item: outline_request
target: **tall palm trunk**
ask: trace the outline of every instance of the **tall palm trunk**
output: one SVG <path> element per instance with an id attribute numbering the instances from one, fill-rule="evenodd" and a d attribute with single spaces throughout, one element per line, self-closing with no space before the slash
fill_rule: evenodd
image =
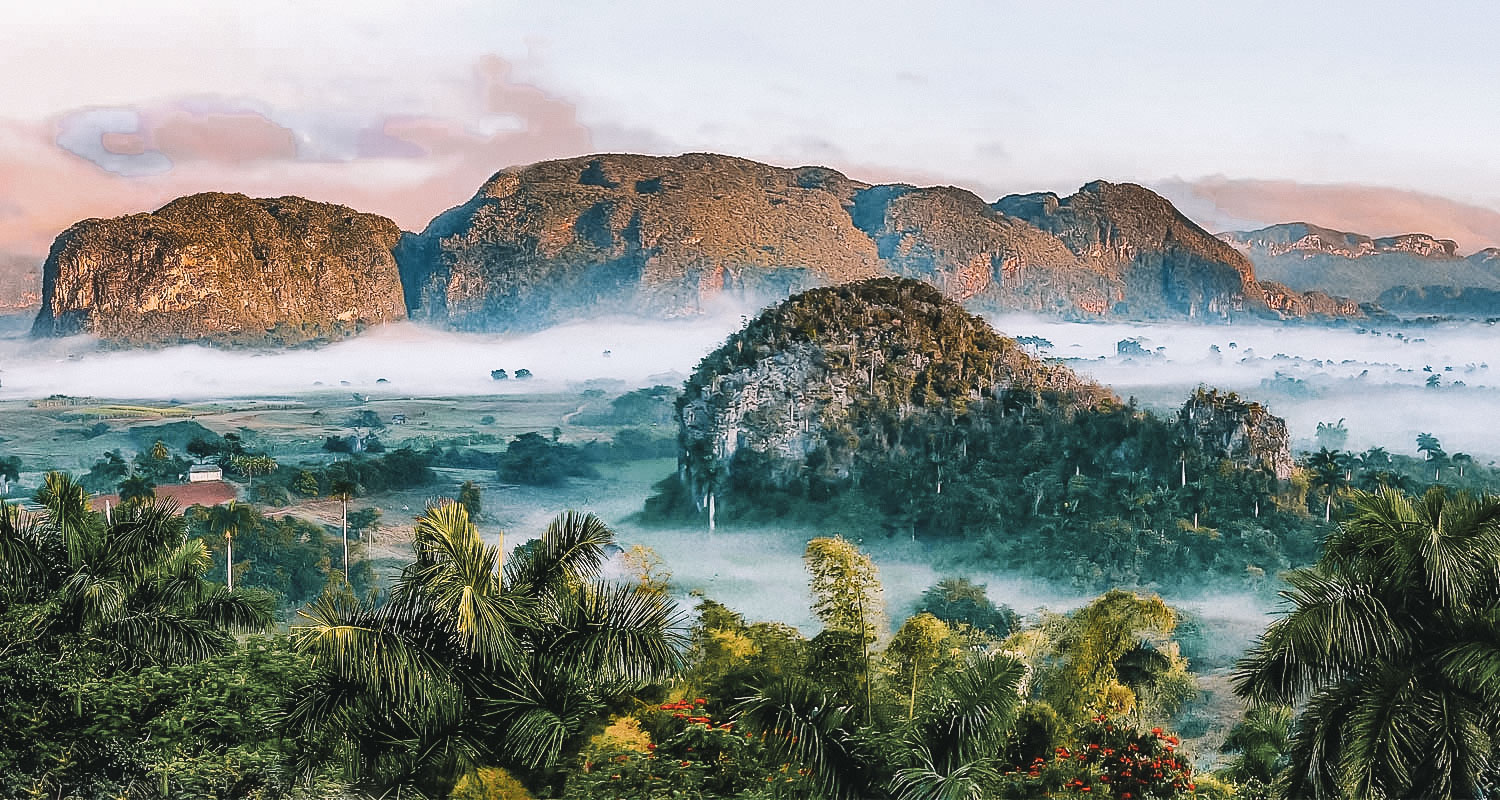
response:
<path id="1" fill-rule="evenodd" d="M 347 497 L 341 497 L 341 519 L 343 554 L 343 571 L 346 584 L 349 582 L 349 553 L 348 536 L 347 513 Z"/>
<path id="2" fill-rule="evenodd" d="M 233 537 L 232 533 L 226 531 L 225 537 L 226 539 L 226 572 L 227 586 L 228 590 L 233 591 L 233 576 L 232 571 L 233 567 L 232 548 L 232 541 Z"/>

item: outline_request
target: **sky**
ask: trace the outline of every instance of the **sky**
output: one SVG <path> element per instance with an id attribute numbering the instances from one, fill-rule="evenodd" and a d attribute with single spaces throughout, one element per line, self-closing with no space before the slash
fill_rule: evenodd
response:
<path id="1" fill-rule="evenodd" d="M 55 235 L 78 219 L 150 210 L 181 194 L 209 190 L 302 195 L 388 215 L 409 231 L 469 197 L 488 176 L 506 166 L 593 152 L 724 152 L 786 165 L 823 164 L 865 180 L 959 185 L 992 199 L 1014 191 L 1070 191 L 1095 178 L 1142 183 L 1160 190 L 1210 230 L 1301 220 L 1377 235 L 1419 231 L 1456 238 L 1463 253 L 1500 242 L 1499 60 L 1492 56 L 1500 5 L 1483 2 L 922 2 L 467 2 L 134 0 L 130 3 L 28 0 L 8 6 L 0 42 L 0 275 L 34 268 Z"/>

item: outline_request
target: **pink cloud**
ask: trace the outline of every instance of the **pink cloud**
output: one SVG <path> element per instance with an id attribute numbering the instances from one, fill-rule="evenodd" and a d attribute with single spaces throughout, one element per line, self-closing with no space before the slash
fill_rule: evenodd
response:
<path id="1" fill-rule="evenodd" d="M 1417 232 L 1458 241 L 1463 253 L 1500 245 L 1500 211 L 1490 208 L 1408 190 L 1350 184 L 1305 184 L 1292 181 L 1249 180 L 1214 177 L 1191 181 L 1163 181 L 1154 186 L 1200 224 L 1214 231 L 1254 228 L 1282 222 L 1306 222 L 1335 229 L 1378 236 Z"/>
<path id="2" fill-rule="evenodd" d="M 172 99 L 135 108 L 79 109 L 40 124 L 0 119 L 0 175 L 5 213 L 0 213 L 0 249 L 33 264 L 43 256 L 55 236 L 77 220 L 152 210 L 179 196 L 209 190 L 242 192 L 258 196 L 300 195 L 389 216 L 405 229 L 418 231 L 435 215 L 468 199 L 492 173 L 507 166 L 590 152 L 592 132 L 578 121 L 574 104 L 534 86 L 513 81 L 508 62 L 488 57 L 475 66 L 469 87 L 469 106 L 451 117 L 374 114 L 361 119 L 292 109 L 287 114 L 249 101 L 199 97 Z M 348 159 L 299 154 L 299 136 L 347 140 Z M 512 123 L 492 132 L 473 122 L 498 115 Z M 6 262 L 0 271 L 10 274 L 21 268 Z"/>

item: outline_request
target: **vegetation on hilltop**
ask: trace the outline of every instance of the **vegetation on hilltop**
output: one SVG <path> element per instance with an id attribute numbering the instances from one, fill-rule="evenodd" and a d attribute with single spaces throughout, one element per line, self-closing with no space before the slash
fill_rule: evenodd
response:
<path id="1" fill-rule="evenodd" d="M 1255 402 L 1200 388 L 1173 419 L 1147 413 L 1061 367 L 1043 361 L 917 281 L 877 280 L 803 293 L 765 312 L 701 362 L 678 402 L 681 478 L 667 479 L 648 503 L 648 514 L 660 518 L 706 515 L 711 497 L 718 522 L 838 517 L 881 528 L 889 535 L 965 542 L 989 564 L 1022 569 L 1096 589 L 1231 577 L 1252 581 L 1313 557 L 1317 538 L 1305 512 L 1306 483 L 1294 473 L 1284 424 Z"/>

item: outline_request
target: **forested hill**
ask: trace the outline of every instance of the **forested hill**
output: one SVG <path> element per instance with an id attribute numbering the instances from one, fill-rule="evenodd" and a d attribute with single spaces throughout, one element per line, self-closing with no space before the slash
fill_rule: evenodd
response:
<path id="1" fill-rule="evenodd" d="M 924 283 L 898 279 L 878 279 L 801 293 L 755 319 L 700 363 L 678 403 L 680 472 L 648 506 L 656 514 L 712 516 L 714 525 L 777 517 L 838 518 L 890 534 L 967 541 L 1000 564 L 1094 585 L 1194 580 L 1213 570 L 1250 576 L 1283 568 L 1312 548 L 1290 455 L 1285 423 L 1256 402 L 1201 389 L 1171 419 L 1148 414 L 1065 368 L 1039 359 Z M 1232 541 L 1219 528 L 1235 529 Z"/>

